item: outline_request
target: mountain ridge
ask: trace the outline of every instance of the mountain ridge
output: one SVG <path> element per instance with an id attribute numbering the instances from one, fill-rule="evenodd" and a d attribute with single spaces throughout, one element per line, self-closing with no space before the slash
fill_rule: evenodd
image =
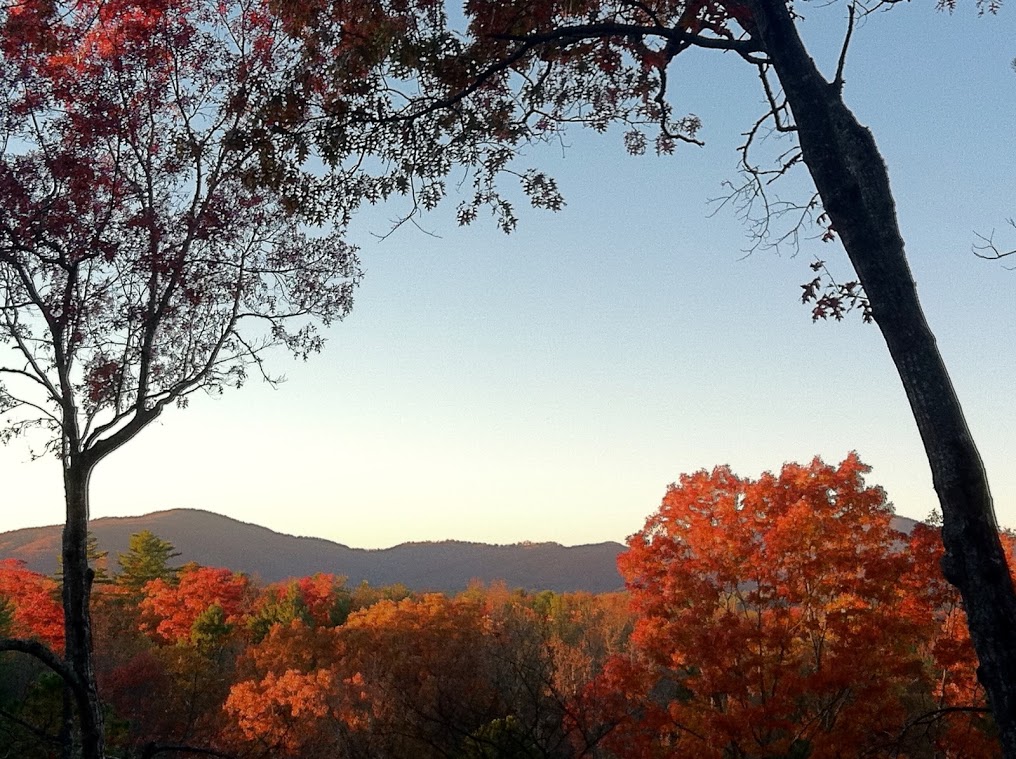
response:
<path id="1" fill-rule="evenodd" d="M 100 550 L 108 551 L 111 563 L 127 548 L 130 535 L 146 529 L 172 543 L 181 554 L 176 561 L 181 564 L 191 561 L 210 566 L 223 566 L 271 582 L 323 572 L 345 576 L 351 587 L 365 581 L 374 586 L 401 583 L 417 591 L 457 592 L 474 580 L 504 580 L 508 586 L 534 590 L 606 592 L 624 587 L 616 566 L 616 556 L 625 550 L 623 543 L 607 542 L 567 547 L 555 542 L 527 542 L 512 544 L 489 544 L 455 540 L 411 542 L 380 549 L 353 548 L 324 538 L 286 534 L 255 524 L 200 509 L 176 508 L 139 516 L 105 517 L 92 520 L 90 527 Z M 20 559 L 33 571 L 51 574 L 56 571 L 60 544 L 60 524 L 0 532 L 0 559 Z"/>

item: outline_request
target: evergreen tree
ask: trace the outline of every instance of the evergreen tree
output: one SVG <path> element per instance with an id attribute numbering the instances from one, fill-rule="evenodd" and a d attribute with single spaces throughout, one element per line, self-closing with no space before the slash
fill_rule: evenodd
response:
<path id="1" fill-rule="evenodd" d="M 121 569 L 116 578 L 117 584 L 139 592 L 147 582 L 160 578 L 168 582 L 175 582 L 179 569 L 168 565 L 171 560 L 180 555 L 169 541 L 164 540 L 147 530 L 131 535 L 128 552 L 119 554 L 118 561 Z"/>

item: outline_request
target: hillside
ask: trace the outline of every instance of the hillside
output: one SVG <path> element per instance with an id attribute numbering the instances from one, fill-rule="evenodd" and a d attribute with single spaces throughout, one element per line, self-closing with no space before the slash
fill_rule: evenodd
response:
<path id="1" fill-rule="evenodd" d="M 493 545 L 455 541 L 409 543 L 378 550 L 357 549 L 319 538 L 291 536 L 203 510 L 175 509 L 134 517 L 96 519 L 90 524 L 100 549 L 109 551 L 112 567 L 118 554 L 126 550 L 130 535 L 146 529 L 171 542 L 180 553 L 177 563 L 193 561 L 210 566 L 222 566 L 254 575 L 267 582 L 324 572 L 345 576 L 350 586 L 365 581 L 375 586 L 402 583 L 415 590 L 459 591 L 475 578 L 487 582 L 502 579 L 510 586 L 538 590 L 605 592 L 620 589 L 623 584 L 616 568 L 615 558 L 625 547 L 614 542 L 568 547 L 555 543 Z M 60 542 L 60 525 L 0 532 L 0 559 L 13 558 L 24 560 L 31 569 L 48 574 L 56 571 Z"/>

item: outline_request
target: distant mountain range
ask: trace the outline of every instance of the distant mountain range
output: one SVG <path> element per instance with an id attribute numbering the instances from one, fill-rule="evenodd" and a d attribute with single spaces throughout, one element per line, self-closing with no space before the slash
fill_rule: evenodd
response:
<path id="1" fill-rule="evenodd" d="M 357 549 L 319 538 L 291 536 L 203 510 L 175 509 L 136 517 L 94 519 L 90 526 L 100 550 L 109 551 L 110 567 L 115 567 L 118 554 L 127 550 L 130 535 L 147 530 L 172 543 L 180 553 L 177 564 L 193 561 L 208 566 L 226 567 L 271 582 L 323 572 L 345 576 L 350 587 L 365 581 L 374 586 L 402 583 L 412 589 L 457 592 L 476 579 L 486 582 L 502 579 L 512 589 L 605 592 L 622 589 L 623 582 L 616 568 L 616 557 L 626 546 L 613 542 L 567 547 L 554 543 L 528 543 L 509 545 L 494 545 L 456 541 L 408 543 L 381 550 Z M 61 525 L 0 532 L 0 559 L 13 558 L 24 560 L 32 570 L 50 575 L 56 571 L 61 539 Z"/>

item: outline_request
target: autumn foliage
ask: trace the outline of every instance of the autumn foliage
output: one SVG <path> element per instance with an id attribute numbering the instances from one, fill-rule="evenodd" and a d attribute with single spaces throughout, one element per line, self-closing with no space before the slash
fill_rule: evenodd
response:
<path id="1" fill-rule="evenodd" d="M 63 615 L 59 600 L 59 587 L 52 579 L 29 571 L 21 561 L 3 560 L 0 564 L 0 601 L 5 602 L 9 621 L 9 629 L 0 633 L 24 638 L 35 639 L 47 644 L 57 651 L 61 650 L 63 643 Z"/>
<path id="2" fill-rule="evenodd" d="M 197 632 L 195 625 L 216 609 L 220 611 L 224 622 L 229 625 L 239 621 L 249 582 L 246 577 L 225 569 L 191 566 L 183 570 L 177 583 L 171 584 L 160 578 L 152 581 L 146 585 L 146 596 L 141 605 L 142 616 L 147 620 L 144 625 L 157 639 L 173 643 L 188 640 Z"/>
<path id="3" fill-rule="evenodd" d="M 858 755 L 903 718 L 899 696 L 920 665 L 906 653 L 918 632 L 919 621 L 904 612 L 905 595 L 895 582 L 906 570 L 908 557 L 892 547 L 902 536 L 890 528 L 891 513 L 880 490 L 862 486 L 863 466 L 852 456 L 835 469 L 816 460 L 810 466 L 786 465 L 779 475 L 766 474 L 758 481 L 742 480 L 725 467 L 685 476 L 669 490 L 660 509 L 629 542 L 630 550 L 620 560 L 638 616 L 633 642 L 671 683 L 674 695 L 666 702 L 668 743 L 705 756 L 784 755 L 807 745 L 811 757 Z"/>
<path id="4" fill-rule="evenodd" d="M 992 757 L 998 752 L 959 598 L 938 572 L 941 547 L 934 528 L 918 524 L 909 535 L 895 530 L 883 490 L 864 483 L 867 468 L 853 454 L 839 464 L 788 464 L 753 481 L 722 467 L 681 476 L 619 559 L 627 594 L 531 593 L 475 584 L 455 596 L 366 587 L 348 589 L 340 577 L 322 574 L 263 587 L 228 569 L 190 565 L 147 582 L 139 591 L 116 575 L 95 599 L 97 672 L 109 713 L 108 744 L 137 752 L 149 743 L 198 746 L 239 757 L 460 757 L 464 759 L 531 757 L 817 759 L 861 756 L 900 759 Z M 21 635 L 55 643 L 61 638 L 54 582 L 9 561 L 0 566 L 0 620 Z M 31 683 L 39 673 L 19 676 L 20 711 L 0 705 L 23 720 L 57 713 L 57 693 Z M 15 730 L 24 757 L 47 756 Z M 159 557 L 173 546 L 148 538 Z"/>

